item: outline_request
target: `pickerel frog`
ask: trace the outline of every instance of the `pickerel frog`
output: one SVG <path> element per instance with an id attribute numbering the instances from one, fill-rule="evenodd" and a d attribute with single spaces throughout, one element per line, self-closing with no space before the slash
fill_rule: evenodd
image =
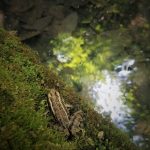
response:
<path id="1" fill-rule="evenodd" d="M 67 134 L 70 135 L 71 135 L 75 136 L 78 132 L 82 131 L 81 126 L 81 125 L 83 121 L 83 112 L 81 110 L 74 113 L 74 115 L 70 116 L 69 116 L 67 108 L 64 103 L 63 98 L 61 98 L 60 93 L 55 89 L 51 89 L 49 93 L 48 94 L 48 102 L 54 115 L 61 125 L 67 130 Z"/>

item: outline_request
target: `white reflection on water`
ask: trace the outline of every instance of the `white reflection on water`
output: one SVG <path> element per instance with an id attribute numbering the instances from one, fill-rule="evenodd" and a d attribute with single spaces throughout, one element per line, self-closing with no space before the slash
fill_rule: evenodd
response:
<path id="1" fill-rule="evenodd" d="M 100 81 L 96 82 L 90 89 L 89 88 L 90 94 L 96 102 L 96 106 L 99 106 L 95 109 L 98 111 L 105 115 L 105 114 L 110 115 L 110 116 L 112 120 L 118 127 L 123 129 L 126 130 L 126 126 L 125 124 L 130 121 L 130 122 L 133 121 L 131 115 L 130 116 L 131 110 L 125 103 L 125 100 L 123 96 L 124 94 L 124 92 L 122 88 L 121 89 L 122 84 L 122 80 L 119 78 L 118 78 L 116 73 L 111 73 L 105 70 L 104 72 L 103 70 L 103 74 L 105 78 L 105 80 L 104 81 Z"/>
<path id="2" fill-rule="evenodd" d="M 134 123 L 134 121 L 131 115 L 132 110 L 127 106 L 127 103 L 125 103 L 125 99 L 126 100 L 124 96 L 126 93 L 125 88 L 122 88 L 124 82 L 126 84 L 131 84 L 131 81 L 128 80 L 128 76 L 136 69 L 133 66 L 135 62 L 135 60 L 133 59 L 128 59 L 130 60 L 125 60 L 122 64 L 115 67 L 115 72 L 110 72 L 106 70 L 105 70 L 102 72 L 105 80 L 103 81 L 96 81 L 89 89 L 91 97 L 92 96 L 96 103 L 96 110 L 101 113 L 105 115 L 105 114 L 109 115 L 113 122 L 120 128 L 127 130 L 127 128 L 126 127 L 128 122 L 133 123 Z"/>

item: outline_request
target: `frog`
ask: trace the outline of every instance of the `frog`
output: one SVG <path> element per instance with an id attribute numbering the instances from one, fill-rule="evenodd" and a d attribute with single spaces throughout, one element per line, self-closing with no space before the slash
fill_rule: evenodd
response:
<path id="1" fill-rule="evenodd" d="M 48 103 L 51 110 L 53 114 L 58 121 L 65 130 L 67 135 L 69 136 L 72 135 L 70 136 L 75 136 L 81 131 L 82 131 L 81 125 L 82 127 L 83 123 L 83 112 L 84 111 L 80 110 L 76 112 L 72 114 L 74 115 L 69 115 L 69 113 L 67 106 L 72 107 L 71 106 L 71 105 L 66 105 L 63 98 L 58 91 L 59 90 L 54 89 L 50 89 L 48 93 Z"/>

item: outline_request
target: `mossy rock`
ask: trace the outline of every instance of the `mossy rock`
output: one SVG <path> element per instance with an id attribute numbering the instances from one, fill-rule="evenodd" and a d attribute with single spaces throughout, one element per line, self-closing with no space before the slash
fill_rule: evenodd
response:
<path id="1" fill-rule="evenodd" d="M 110 121 L 105 119 L 99 114 L 90 106 L 88 104 L 86 100 L 78 96 L 76 92 L 65 84 L 60 77 L 57 76 L 54 71 L 49 69 L 41 63 L 37 53 L 35 52 L 27 46 L 21 43 L 19 39 L 14 35 L 1 29 L 0 32 L 0 102 L 0 142 L 0 149 L 27 149 L 70 150 L 76 149 L 83 150 L 107 149 L 112 150 L 133 150 L 137 149 L 135 145 L 130 141 L 129 137 L 122 132 L 113 125 Z M 82 109 L 84 113 L 84 127 L 83 125 L 84 134 L 81 135 L 70 140 L 67 139 L 64 132 L 59 130 L 59 125 L 54 118 L 51 112 L 46 113 L 48 109 L 47 100 L 47 93 L 50 88 L 56 88 L 61 94 L 66 101 L 74 106 L 74 111 Z M 98 139 L 98 134 L 100 131 L 104 131 L 104 138 L 101 140 Z"/>

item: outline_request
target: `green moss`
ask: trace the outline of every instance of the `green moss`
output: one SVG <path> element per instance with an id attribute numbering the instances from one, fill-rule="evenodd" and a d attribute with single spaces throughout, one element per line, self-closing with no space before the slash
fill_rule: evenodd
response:
<path id="1" fill-rule="evenodd" d="M 0 29 L 0 40 L 1 38 L 0 47 L 1 51 L 0 52 L 0 101 L 1 99 L 0 112 L 1 120 L 0 125 L 1 129 L 1 133 L 0 137 L 1 141 L 0 145 L 1 149 L 61 149 L 75 149 L 75 144 L 66 141 L 65 134 L 58 132 L 56 129 L 48 128 L 48 120 L 54 119 L 52 116 L 46 117 L 45 113 L 46 101 L 46 88 L 42 85 L 44 79 L 43 66 L 39 62 L 35 53 L 33 52 L 27 47 L 20 43 L 20 41 L 12 35 Z M 38 106 L 38 112 L 36 109 Z"/>
<path id="2" fill-rule="evenodd" d="M 118 129 L 113 126 L 110 122 L 105 119 L 99 114 L 94 111 L 87 103 L 84 99 L 81 98 L 57 76 L 54 72 L 50 70 L 45 66 L 41 64 L 36 53 L 34 52 L 28 47 L 24 45 L 13 35 L 0 29 L 0 102 L 0 132 L 1 130 L 0 139 L 0 145 L 1 149 L 30 149 L 67 150 L 75 149 L 88 150 L 108 149 L 112 150 L 116 149 L 119 150 L 132 150 L 136 149 L 135 145 L 131 143 L 128 137 Z M 47 113 L 47 93 L 49 89 L 54 87 L 58 89 L 58 90 L 66 101 L 74 106 L 74 111 L 82 109 L 84 113 L 84 133 L 70 141 L 67 140 L 63 131 L 58 130 L 59 126 L 56 122 L 51 112 Z M 99 131 L 104 131 L 104 138 L 100 141 L 97 136 Z"/>

